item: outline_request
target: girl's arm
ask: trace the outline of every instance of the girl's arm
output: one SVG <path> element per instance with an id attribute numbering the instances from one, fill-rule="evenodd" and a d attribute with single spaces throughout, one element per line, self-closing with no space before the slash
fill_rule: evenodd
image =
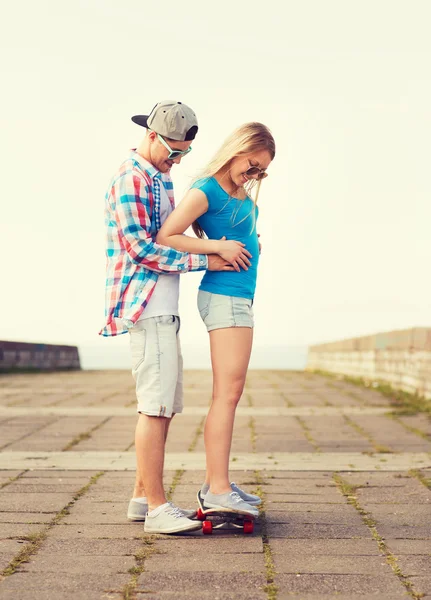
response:
<path id="1" fill-rule="evenodd" d="M 244 248 L 245 244 L 232 240 L 212 240 L 195 238 L 184 235 L 184 231 L 197 219 L 208 210 L 208 201 L 204 192 L 196 188 L 192 188 L 177 207 L 169 216 L 163 224 L 156 238 L 157 243 L 171 247 L 178 251 L 199 254 L 218 254 L 238 270 L 242 267 L 246 270 L 250 262 L 251 254 Z"/>

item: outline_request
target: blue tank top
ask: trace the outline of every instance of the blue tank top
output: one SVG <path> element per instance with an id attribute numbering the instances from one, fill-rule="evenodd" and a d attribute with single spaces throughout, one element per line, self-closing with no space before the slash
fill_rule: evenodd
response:
<path id="1" fill-rule="evenodd" d="M 212 293 L 253 299 L 255 293 L 259 255 L 259 245 L 256 227 L 256 222 L 258 215 L 258 210 L 253 201 L 247 197 L 244 201 L 233 198 L 222 188 L 214 177 L 201 179 L 193 184 L 191 188 L 197 188 L 204 192 L 208 201 L 208 210 L 197 220 L 209 239 L 219 239 L 226 235 L 226 240 L 234 240 L 244 243 L 246 249 L 252 254 L 251 265 L 247 272 L 243 269 L 239 272 L 226 272 L 206 271 L 199 289 Z"/>

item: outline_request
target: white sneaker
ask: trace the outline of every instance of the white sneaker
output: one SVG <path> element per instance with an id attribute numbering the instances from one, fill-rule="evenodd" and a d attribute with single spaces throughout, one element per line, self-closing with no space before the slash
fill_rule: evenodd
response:
<path id="1" fill-rule="evenodd" d="M 147 533 L 155 533 L 153 534 L 163 533 L 167 534 L 198 530 L 202 528 L 202 523 L 199 521 L 193 521 L 183 515 L 182 510 L 171 503 L 167 503 L 159 507 L 159 512 L 153 517 L 151 513 L 147 513 L 145 521 L 144 530 Z"/>
<path id="2" fill-rule="evenodd" d="M 209 490 L 204 498 L 203 504 L 205 509 L 213 508 L 221 512 L 228 512 L 240 514 L 254 518 L 258 517 L 259 513 L 258 509 L 256 507 L 252 506 L 244 501 L 237 492 L 229 492 L 222 494 L 212 494 Z"/>
<path id="3" fill-rule="evenodd" d="M 145 521 L 146 515 L 148 511 L 148 504 L 146 503 L 138 502 L 133 499 L 131 499 L 128 506 L 127 518 L 132 521 Z M 190 519 L 194 518 L 196 515 L 196 510 L 181 509 L 182 514 Z"/>
<path id="4" fill-rule="evenodd" d="M 248 493 L 243 490 L 233 482 L 231 482 L 231 489 L 235 492 L 239 494 L 239 495 L 244 501 L 253 506 L 259 506 L 262 502 L 261 498 L 259 496 L 251 494 Z"/>

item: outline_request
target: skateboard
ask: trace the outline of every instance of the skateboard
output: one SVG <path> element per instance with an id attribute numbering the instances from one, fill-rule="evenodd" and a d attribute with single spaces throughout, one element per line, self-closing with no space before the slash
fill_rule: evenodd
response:
<path id="1" fill-rule="evenodd" d="M 254 517 L 250 515 L 245 515 L 227 511 L 222 511 L 215 508 L 204 508 L 203 501 L 198 490 L 197 497 L 198 505 L 199 507 L 197 512 L 196 519 L 202 521 L 202 532 L 207 535 L 212 534 L 213 530 L 219 529 L 223 529 L 227 530 L 232 529 L 238 529 L 242 530 L 244 534 L 251 534 L 254 530 Z"/>

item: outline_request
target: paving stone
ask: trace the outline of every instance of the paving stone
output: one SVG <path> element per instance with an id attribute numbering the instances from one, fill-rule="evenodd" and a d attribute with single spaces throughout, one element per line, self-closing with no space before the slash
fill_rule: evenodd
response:
<path id="1" fill-rule="evenodd" d="M 28 536 L 37 532 L 44 528 L 44 526 L 39 524 L 8 523 L 0 523 L 0 539 L 17 538 Z"/>
<path id="2" fill-rule="evenodd" d="M 186 571 L 179 572 L 173 571 L 165 571 L 160 573 L 154 572 L 141 574 L 138 581 L 137 592 L 162 592 L 175 590 L 180 593 L 185 593 L 199 597 L 201 590 L 211 590 L 215 595 L 226 590 L 232 591 L 237 590 L 247 591 L 250 598 L 254 598 L 254 593 L 261 593 L 266 583 L 266 579 L 263 574 L 247 573 L 210 572 L 206 573 L 202 572 Z"/>
<path id="3" fill-rule="evenodd" d="M 38 470 L 30 470 L 23 475 L 23 480 L 28 479 L 74 479 L 80 481 L 84 478 L 88 480 L 92 477 L 99 473 L 96 471 L 85 471 L 85 472 L 78 470 L 48 470 L 50 471 L 36 469 Z"/>
<path id="4" fill-rule="evenodd" d="M 245 536 L 241 533 L 236 535 L 230 534 L 224 537 L 218 533 L 210 536 L 204 535 L 192 539 L 192 538 L 183 539 L 177 536 L 164 536 L 163 539 L 157 539 L 156 546 L 158 551 L 176 556 L 180 554 L 186 556 L 191 554 L 205 556 L 215 554 L 230 554 L 238 552 L 242 554 L 263 554 L 263 546 L 261 537 L 255 535 L 249 536 Z"/>
<path id="5" fill-rule="evenodd" d="M 42 551 L 44 556 L 50 555 L 67 556 L 75 555 L 82 556 L 134 556 L 139 550 L 143 548 L 143 539 L 110 539 L 108 543 L 105 539 L 98 539 L 78 538 L 64 539 L 52 538 L 49 532 L 47 539 L 43 541 Z M 0 552 L 1 550 L 1 541 L 0 543 Z"/>
<path id="6" fill-rule="evenodd" d="M 130 574 L 92 573 L 86 573 L 84 577 L 77 577 L 76 574 L 64 573 L 59 578 L 57 573 L 43 572 L 39 573 L 27 572 L 18 572 L 0 582 L 0 591 L 1 597 L 7 599 L 18 598 L 21 600 L 21 590 L 28 592 L 33 591 L 38 593 L 47 591 L 51 594 L 50 598 L 63 598 L 63 592 L 74 592 L 76 598 L 81 599 L 87 593 L 97 594 L 101 592 L 113 590 L 120 592 L 130 579 Z M 52 596 L 54 592 L 57 596 Z"/>
<path id="7" fill-rule="evenodd" d="M 306 524 L 339 525 L 361 526 L 363 523 L 361 516 L 353 509 L 350 513 L 344 514 L 339 514 L 337 510 L 332 513 L 326 512 L 288 512 L 271 510 L 267 512 L 267 518 L 272 524 L 281 523 L 291 524 L 296 526 Z"/>
<path id="8" fill-rule="evenodd" d="M 91 556 L 87 555 L 83 556 L 72 555 L 64 556 L 60 555 L 54 556 L 51 554 L 45 555 L 42 549 L 36 556 L 31 558 L 30 561 L 22 564 L 19 570 L 23 572 L 44 573 L 78 574 L 83 573 L 87 574 L 96 573 L 100 574 L 105 573 L 110 575 L 121 573 L 128 573 L 129 569 L 136 565 L 135 557 L 131 556 Z"/>
<path id="9" fill-rule="evenodd" d="M 50 494 L 36 493 L 23 494 L 18 493 L 14 494 L 0 494 L 0 511 L 6 511 L 10 510 L 15 512 L 32 511 L 36 509 L 42 512 L 52 512 L 56 513 L 71 501 L 73 497 L 72 494 L 54 493 Z"/>
<path id="10" fill-rule="evenodd" d="M 397 556 L 404 555 L 431 555 L 431 540 L 398 539 L 385 539 L 385 543 L 388 547 L 391 552 Z"/>
<path id="11" fill-rule="evenodd" d="M 136 598 L 140 600 L 196 600 L 197 597 L 200 600 L 267 600 L 268 596 L 265 592 L 254 589 L 251 592 L 247 589 L 236 589 L 229 591 L 228 589 L 220 590 L 206 590 L 200 589 L 190 593 L 183 593 L 175 591 L 154 592 L 149 595 L 148 593 L 137 593 Z"/>
<path id="12" fill-rule="evenodd" d="M 313 592 L 312 593 L 319 594 L 324 597 L 328 594 L 344 593 L 349 595 L 349 599 L 353 594 L 376 594 L 377 598 L 383 593 L 395 597 L 391 595 L 404 593 L 404 600 L 406 599 L 405 593 L 405 589 L 394 574 L 382 575 L 363 575 L 341 574 L 305 574 L 300 576 L 291 574 L 280 574 L 275 577 L 275 582 L 281 589 L 298 594 Z"/>
<path id="13" fill-rule="evenodd" d="M 305 539 L 328 538 L 335 539 L 370 538 L 371 534 L 369 530 L 365 525 L 361 526 L 330 525 L 312 524 L 300 524 L 298 525 L 273 523 L 269 522 L 267 526 L 268 528 L 268 534 L 270 538 L 301 538 Z"/>
<path id="14" fill-rule="evenodd" d="M 399 525 L 408 526 L 425 526 L 429 524 L 431 520 L 431 506 L 425 505 L 409 504 L 411 505 L 402 504 L 398 505 L 366 504 L 365 508 L 372 516 L 376 520 L 378 528 L 382 524 L 395 526 Z"/>
<path id="15" fill-rule="evenodd" d="M 355 538 L 357 539 L 282 539 L 275 538 L 271 537 L 269 541 L 270 547 L 273 554 L 285 554 L 291 556 L 307 556 L 311 554 L 315 556 L 371 556 L 382 556 L 377 544 L 374 539 Z"/>
<path id="16" fill-rule="evenodd" d="M 411 526 L 395 525 L 397 526 L 383 525 L 378 525 L 378 532 L 383 538 L 404 539 L 427 539 L 431 540 L 431 523 L 430 525 L 417 527 Z"/>
<path id="17" fill-rule="evenodd" d="M 404 555 L 398 556 L 398 564 L 400 568 L 404 575 L 408 577 L 413 576 L 422 576 L 425 574 L 431 574 L 431 544 L 428 542 L 428 551 L 427 555 L 417 556 L 410 556 Z"/>
<path id="18" fill-rule="evenodd" d="M 32 524 L 37 524 L 35 523 L 44 524 L 49 523 L 54 517 L 55 513 L 22 512 L 14 512 L 0 512 L 0 523 Z"/>
<path id="19" fill-rule="evenodd" d="M 307 552 L 306 556 L 274 554 L 274 562 L 277 573 L 306 574 L 316 573 L 327 574 L 378 575 L 388 575 L 392 574 L 392 570 L 383 556 L 355 556 L 347 557 L 339 555 L 335 556 L 329 556 L 315 555 L 311 552 Z"/>
<path id="20" fill-rule="evenodd" d="M 218 572 L 229 573 L 248 572 L 256 574 L 265 572 L 265 565 L 263 555 L 254 553 L 241 554 L 238 547 L 236 552 L 220 554 L 211 554 L 211 560 L 202 560 L 202 553 L 189 554 L 185 556 L 181 555 L 171 555 L 172 559 L 172 567 L 176 571 L 183 572 L 192 571 L 194 574 L 200 572 L 205 573 Z M 162 570 L 159 555 L 154 555 L 145 561 L 145 573 L 155 572 L 159 573 Z"/>
<path id="21" fill-rule="evenodd" d="M 392 593 L 389 595 L 383 594 L 379 591 L 362 594 L 346 594 L 335 592 L 334 594 L 330 593 L 315 594 L 287 592 L 288 593 L 279 592 L 277 595 L 277 600 L 354 600 L 409 600 L 409 597 L 404 588 L 397 593 Z"/>
<path id="22" fill-rule="evenodd" d="M 139 539 L 144 535 L 143 524 L 139 522 L 122 525 L 91 525 L 87 524 L 83 525 L 57 525 L 50 530 L 50 538 L 55 539 L 105 539 Z M 1 532 L 1 524 L 0 529 Z"/>

